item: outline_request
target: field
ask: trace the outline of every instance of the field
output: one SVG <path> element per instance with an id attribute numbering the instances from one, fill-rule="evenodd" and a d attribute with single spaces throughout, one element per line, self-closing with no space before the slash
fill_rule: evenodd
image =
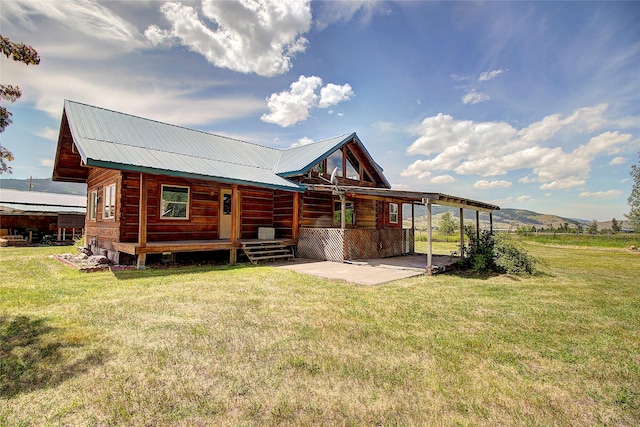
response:
<path id="1" fill-rule="evenodd" d="M 640 418 L 640 255 L 619 249 L 582 248 L 527 243 L 530 252 L 543 260 L 542 273 L 534 277 L 446 275 L 426 276 L 369 287 L 310 277 L 266 266 L 208 266 L 139 271 L 80 273 L 48 256 L 62 248 L 1 248 L 0 253 L 0 425 L 505 425 L 638 425 Z"/>

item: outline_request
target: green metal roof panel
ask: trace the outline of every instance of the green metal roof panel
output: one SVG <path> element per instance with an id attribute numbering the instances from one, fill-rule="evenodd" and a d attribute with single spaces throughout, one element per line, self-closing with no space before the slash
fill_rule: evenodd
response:
<path id="1" fill-rule="evenodd" d="M 170 175 L 209 177 L 224 181 L 251 184 L 297 191 L 303 191 L 302 187 L 275 174 L 273 170 L 280 156 L 279 150 L 229 138 L 167 124 L 70 101 L 65 101 L 65 111 L 74 141 L 82 157 L 86 164 L 127 170 L 146 171 L 162 171 Z"/>

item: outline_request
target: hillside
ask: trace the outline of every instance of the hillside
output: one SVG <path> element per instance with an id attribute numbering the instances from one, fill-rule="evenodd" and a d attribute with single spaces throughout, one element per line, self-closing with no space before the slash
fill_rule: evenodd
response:
<path id="1" fill-rule="evenodd" d="M 539 213 L 527 210 L 508 208 L 494 212 L 493 217 L 494 230 L 514 230 L 521 226 L 533 226 L 537 228 L 548 228 L 551 224 L 555 229 L 567 222 L 572 229 L 577 223 L 581 223 L 586 226 L 591 220 L 586 220 L 560 217 L 556 215 Z M 452 208 L 434 205 L 432 209 L 433 220 L 432 223 L 434 227 L 437 227 L 441 217 L 446 212 L 450 212 L 457 222 L 459 219 L 459 210 L 456 208 Z M 417 229 L 427 229 L 426 207 L 420 206 L 415 206 L 416 224 Z M 464 212 L 465 223 L 475 224 L 475 211 L 465 209 Z M 489 228 L 489 214 L 481 212 L 480 216 L 481 228 Z M 598 228 L 602 230 L 611 227 L 611 219 L 598 222 Z M 411 211 L 405 208 L 404 215 L 405 226 L 409 226 L 411 219 Z M 617 219 L 623 226 L 627 223 L 622 221 L 624 218 Z"/>
<path id="2" fill-rule="evenodd" d="M 87 195 L 87 189 L 86 184 L 77 183 L 57 182 L 52 181 L 52 179 L 12 179 L 2 178 L 0 181 L 0 188 L 26 191 L 30 191 L 30 180 L 31 182 L 31 191 L 79 195 Z"/>

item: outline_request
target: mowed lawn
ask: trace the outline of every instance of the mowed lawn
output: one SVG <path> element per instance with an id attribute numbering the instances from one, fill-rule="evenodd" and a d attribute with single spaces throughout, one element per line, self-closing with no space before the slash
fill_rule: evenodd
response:
<path id="1" fill-rule="evenodd" d="M 546 261 L 541 274 L 530 279 L 504 276 L 481 277 L 449 275 L 426 276 L 370 287 L 310 277 L 268 266 L 194 267 L 139 271 L 80 273 L 48 256 L 66 248 L 0 248 L 0 425 L 544 425 L 638 425 L 640 421 L 640 254 L 623 251 L 539 246 L 527 245 L 532 254 Z"/>

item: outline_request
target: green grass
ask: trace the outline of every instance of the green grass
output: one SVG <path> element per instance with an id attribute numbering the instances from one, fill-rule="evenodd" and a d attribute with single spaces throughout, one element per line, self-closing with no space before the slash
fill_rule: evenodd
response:
<path id="1" fill-rule="evenodd" d="M 593 235 L 587 234 L 578 234 L 572 233 L 564 234 L 558 233 L 554 234 L 550 233 L 542 234 L 531 234 L 527 236 L 521 236 L 521 238 L 527 241 L 553 245 L 589 246 L 617 248 L 625 248 L 635 244 L 636 247 L 640 246 L 640 238 L 638 234 L 628 233 L 604 234 L 597 234 Z"/>
<path id="2" fill-rule="evenodd" d="M 532 278 L 492 277 L 422 276 L 371 288 L 306 276 L 266 266 L 190 267 L 162 270 L 80 273 L 46 256 L 62 248 L 2 248 L 0 254 L 0 425 L 501 425 L 637 425 L 640 418 L 640 255 L 623 251 L 527 245 L 532 254 L 544 260 L 543 273 Z"/>

